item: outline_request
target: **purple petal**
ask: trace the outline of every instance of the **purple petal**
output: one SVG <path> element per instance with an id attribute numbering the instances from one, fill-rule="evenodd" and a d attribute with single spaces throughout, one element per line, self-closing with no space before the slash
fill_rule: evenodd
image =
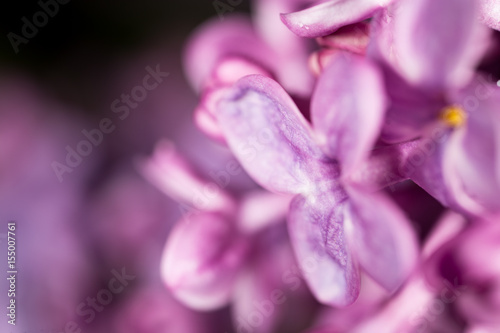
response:
<path id="1" fill-rule="evenodd" d="M 335 56 L 320 77 L 311 102 L 311 111 L 313 126 L 318 135 L 318 141 L 327 155 L 338 160 L 342 168 L 342 174 L 346 175 L 353 171 L 369 153 L 378 136 L 383 119 L 386 103 L 385 92 L 383 88 L 382 76 L 377 67 L 363 57 L 343 52 Z"/>
<path id="2" fill-rule="evenodd" d="M 379 9 L 389 4 L 392 0 L 335 0 L 325 2 L 301 11 L 287 14 L 281 14 L 281 19 L 286 26 L 293 32 L 299 36 L 312 38 L 329 35 L 344 26 L 362 21 L 372 16 Z"/>
<path id="3" fill-rule="evenodd" d="M 430 89 L 443 89 L 447 87 L 459 87 L 466 83 L 470 78 L 477 63 L 483 52 L 486 45 L 483 39 L 484 31 L 476 19 L 476 0 L 423 0 L 419 1 L 403 0 L 398 3 L 398 7 L 394 14 L 394 44 L 386 46 L 394 53 L 397 62 L 396 67 L 410 83 Z"/>
<path id="4" fill-rule="evenodd" d="M 258 75 L 251 75 L 240 80 L 224 100 L 220 102 L 217 112 L 217 118 L 226 139 L 232 151 L 241 164 L 255 181 L 272 192 L 293 194 L 309 192 L 321 185 L 319 180 L 332 179 L 338 176 L 338 168 L 322 152 L 314 141 L 310 127 L 288 94 L 272 79 Z"/>
<path id="5" fill-rule="evenodd" d="M 449 130 L 438 127 L 418 141 L 416 143 L 405 162 L 400 167 L 400 172 L 413 181 L 442 204 L 447 207 L 452 207 L 455 209 L 460 209 L 445 182 L 443 172 L 444 150 L 450 134 Z"/>
<path id="6" fill-rule="evenodd" d="M 189 221 L 185 220 L 178 222 L 171 232 L 164 251 L 161 270 L 164 281 L 178 299 L 190 307 L 200 310 L 209 310 L 223 306 L 228 303 L 237 274 L 244 260 L 247 246 L 245 240 L 239 237 L 230 221 L 218 214 L 205 213 L 193 216 Z"/>
<path id="7" fill-rule="evenodd" d="M 307 198 L 298 195 L 292 202 L 288 218 L 289 233 L 297 260 L 305 275 L 305 279 L 311 291 L 318 301 L 324 304 L 335 306 L 346 306 L 354 302 L 358 296 L 360 288 L 360 280 L 357 267 L 352 258 L 345 239 L 344 228 L 342 221 L 342 205 L 340 200 L 333 197 L 328 192 L 326 195 Z"/>
<path id="8" fill-rule="evenodd" d="M 481 0 L 480 20 L 487 25 L 493 29 L 500 30 L 500 2 L 497 0 Z"/>
<path id="9" fill-rule="evenodd" d="M 253 2 L 253 20 L 256 30 L 259 35 L 268 45 L 272 47 L 276 54 L 274 57 L 276 76 L 281 84 L 290 92 L 302 96 L 310 96 L 314 84 L 313 77 L 307 67 L 303 65 L 307 62 L 310 51 L 310 41 L 304 39 L 297 36 L 284 26 L 279 18 L 279 14 L 285 12 L 289 12 L 301 9 L 308 0 L 257 0 Z"/>
<path id="10" fill-rule="evenodd" d="M 248 234 L 253 234 L 275 224 L 284 222 L 293 196 L 287 195 L 280 195 L 264 191 L 256 191 L 248 194 L 244 197 L 240 204 L 238 214 L 238 226 L 243 233 Z"/>
<path id="11" fill-rule="evenodd" d="M 385 75 L 386 90 L 390 100 L 390 104 L 386 112 L 386 116 L 382 130 L 381 139 L 389 143 L 396 143 L 415 139 L 423 135 L 426 126 L 435 121 L 438 117 L 439 113 L 446 105 L 445 101 L 438 96 L 434 96 L 406 82 L 400 75 L 396 73 L 390 68 L 386 68 Z"/>
<path id="12" fill-rule="evenodd" d="M 233 198 L 223 191 L 214 183 L 209 182 L 197 175 L 193 169 L 189 164 L 176 150 L 173 144 L 168 141 L 162 141 L 156 147 L 152 157 L 139 162 L 138 167 L 141 173 L 154 185 L 170 197 L 175 200 L 201 210 L 206 211 L 231 211 L 234 207 L 234 202 Z"/>
<path id="13" fill-rule="evenodd" d="M 373 150 L 370 155 L 358 169 L 347 177 L 342 178 L 344 184 L 354 184 L 358 187 L 362 187 L 369 191 L 377 191 L 389 186 L 396 184 L 408 179 L 408 177 L 400 168 L 405 162 L 418 144 L 417 142 L 411 141 L 404 143 L 381 147 Z"/>
<path id="14" fill-rule="evenodd" d="M 223 58 L 229 56 L 239 56 L 249 58 L 270 68 L 274 53 L 256 34 L 249 19 L 242 16 L 235 16 L 230 18 L 226 18 L 222 23 L 217 19 L 209 22 L 198 28 L 194 35 L 189 42 L 185 52 L 185 68 L 189 79 L 191 83 L 196 90 L 201 90 L 203 85 L 210 75 L 217 62 Z"/>
<path id="15" fill-rule="evenodd" d="M 483 79 L 474 80 L 457 98 L 463 104 L 467 112 L 467 116 L 465 125 L 455 130 L 447 144 L 444 161 L 444 177 L 450 189 L 461 205 L 478 214 L 500 212 L 500 161 L 500 117 L 498 113 L 498 105 L 500 105 L 500 90 L 497 86 L 487 82 Z"/>
<path id="16" fill-rule="evenodd" d="M 226 93 L 227 87 L 219 87 L 221 88 L 207 89 L 204 91 L 199 104 L 194 111 L 194 120 L 197 128 L 212 139 L 222 144 L 225 144 L 225 139 L 214 114 L 217 104 L 224 95 Z"/>
<path id="17" fill-rule="evenodd" d="M 375 314 L 363 321 L 354 329 L 349 332 L 356 333 L 366 333 L 381 332 L 388 333 L 417 332 L 416 328 L 418 328 L 419 322 L 415 323 L 412 319 L 422 312 L 422 309 L 428 309 L 430 304 L 434 298 L 434 293 L 430 288 L 426 286 L 425 281 L 421 274 L 416 274 L 410 279 L 401 292 L 397 294 L 388 302 Z"/>
<path id="18" fill-rule="evenodd" d="M 195 111 L 194 116 L 195 122 L 199 129 L 214 140 L 225 143 L 224 137 L 218 124 L 215 115 L 215 111 L 218 103 L 224 95 L 229 87 L 243 77 L 252 74 L 259 74 L 271 77 L 273 76 L 264 69 L 257 65 L 243 58 L 233 57 L 226 57 L 219 62 L 215 67 L 211 75 L 205 83 L 205 88 L 200 102 Z"/>
<path id="19" fill-rule="evenodd" d="M 367 194 L 353 188 L 348 188 L 349 199 L 345 216 L 346 230 L 350 244 L 360 264 L 371 277 L 389 291 L 393 291 L 401 285 L 409 276 L 415 266 L 418 253 L 416 236 L 413 231 L 410 223 L 402 211 L 392 202 L 381 194 Z"/>
<path id="20" fill-rule="evenodd" d="M 253 74 L 258 74 L 272 77 L 272 74 L 268 71 L 252 61 L 240 56 L 226 56 L 215 64 L 210 76 L 206 84 L 207 88 L 226 86 L 232 85 L 233 84 L 245 76 Z"/>
<path id="21" fill-rule="evenodd" d="M 456 236 L 463 230 L 467 223 L 466 218 L 462 215 L 450 210 L 449 210 L 442 214 L 442 215 L 436 223 L 431 232 L 429 236 L 428 236 L 422 249 L 422 255 L 423 259 L 426 259 L 439 249 L 446 243 L 452 239 Z"/>

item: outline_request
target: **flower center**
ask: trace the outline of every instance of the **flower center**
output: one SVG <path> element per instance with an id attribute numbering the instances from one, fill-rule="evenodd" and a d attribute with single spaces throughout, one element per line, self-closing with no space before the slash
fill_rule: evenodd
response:
<path id="1" fill-rule="evenodd" d="M 458 127 L 464 124 L 466 120 L 466 114 L 464 110 L 459 106 L 455 105 L 451 105 L 446 107 L 441 111 L 440 118 L 445 124 L 451 127 Z"/>

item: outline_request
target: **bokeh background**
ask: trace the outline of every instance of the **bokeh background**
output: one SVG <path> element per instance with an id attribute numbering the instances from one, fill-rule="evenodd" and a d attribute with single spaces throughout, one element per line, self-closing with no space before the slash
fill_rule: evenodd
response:
<path id="1" fill-rule="evenodd" d="M 230 156 L 227 151 L 212 143 L 194 128 L 191 117 L 198 98 L 185 79 L 182 66 L 182 51 L 188 37 L 198 25 L 208 19 L 218 17 L 212 1 L 193 0 L 173 1 L 144 0 L 100 1 L 72 1 L 59 6 L 58 13 L 15 53 L 7 37 L 9 31 L 21 35 L 22 17 L 32 18 L 41 8 L 37 1 L 6 1 L 0 11 L 0 253 L 1 276 L 7 275 L 7 222 L 16 221 L 16 263 L 18 271 L 16 285 L 16 327 L 6 324 L 8 283 L 0 283 L 1 332 L 80 332 L 158 332 L 230 332 L 232 327 L 228 308 L 208 314 L 188 310 L 172 299 L 160 280 L 159 261 L 170 228 L 181 215 L 178 204 L 165 196 L 140 176 L 135 165 L 137 158 L 150 154 L 155 144 L 162 138 L 172 139 L 187 158 L 208 172 L 224 166 Z M 96 129 L 103 118 L 110 118 L 117 129 L 103 137 L 103 141 L 70 172 L 65 173 L 59 182 L 52 166 L 54 160 L 64 164 L 68 146 L 75 148 L 84 137 L 82 131 Z M 112 102 L 142 82 L 147 66 L 170 73 L 123 121 L 111 109 Z M 110 279 L 123 270 L 134 278 L 101 309 L 79 316 L 74 313 L 83 302 L 82 312 L 89 309 L 87 301 L 109 287 Z M 233 188 L 255 186 L 243 175 L 229 184 Z M 249 12 L 250 2 L 242 1 L 233 12 Z"/>

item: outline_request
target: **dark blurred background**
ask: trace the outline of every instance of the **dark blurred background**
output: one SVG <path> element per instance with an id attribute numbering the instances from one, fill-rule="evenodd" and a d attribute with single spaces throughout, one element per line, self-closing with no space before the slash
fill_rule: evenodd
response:
<path id="1" fill-rule="evenodd" d="M 16 55 L 7 35 L 10 31 L 22 37 L 21 29 L 23 25 L 22 19 L 25 15 L 31 23 L 34 14 L 41 9 L 38 1 L 5 1 L 0 14 L 1 37 L 0 50 L 0 65 L 2 69 L 15 69 L 27 72 L 35 77 L 62 100 L 79 105 L 88 112 L 102 112 L 97 109 L 99 98 L 115 64 L 123 58 L 155 45 L 166 47 L 174 54 L 172 66 L 180 66 L 182 46 L 193 29 L 208 18 L 217 17 L 217 12 L 211 0 L 190 0 L 176 1 L 142 0 L 102 1 L 94 0 L 86 1 L 72 0 L 65 4 L 59 4 L 59 10 L 38 32 L 28 43 L 19 45 L 19 51 Z M 235 7 L 233 12 L 249 12 L 249 1 L 243 1 Z"/>

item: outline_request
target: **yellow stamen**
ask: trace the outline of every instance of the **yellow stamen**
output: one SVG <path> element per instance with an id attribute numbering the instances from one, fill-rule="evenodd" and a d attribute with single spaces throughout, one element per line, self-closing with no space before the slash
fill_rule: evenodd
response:
<path id="1" fill-rule="evenodd" d="M 441 113 L 440 118 L 445 124 L 451 127 L 458 127 L 464 124 L 466 120 L 466 115 L 465 111 L 459 106 L 453 105 L 452 106 L 448 106 L 443 109 Z"/>

